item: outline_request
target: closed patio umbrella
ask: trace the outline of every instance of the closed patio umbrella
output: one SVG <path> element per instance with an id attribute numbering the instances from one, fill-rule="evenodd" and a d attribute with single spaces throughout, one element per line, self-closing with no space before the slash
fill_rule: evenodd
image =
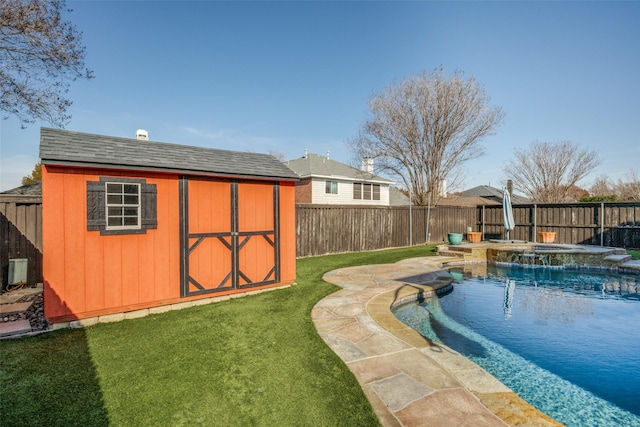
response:
<path id="1" fill-rule="evenodd" d="M 506 232 L 506 239 L 509 240 L 509 231 L 514 229 L 515 225 L 512 208 L 511 199 L 509 192 L 505 189 L 503 192 L 503 207 L 504 221 Z"/>

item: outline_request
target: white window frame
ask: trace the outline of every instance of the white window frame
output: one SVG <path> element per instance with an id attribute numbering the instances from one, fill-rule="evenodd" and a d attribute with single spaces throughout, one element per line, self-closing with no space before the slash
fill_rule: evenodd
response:
<path id="1" fill-rule="evenodd" d="M 325 194 L 338 195 L 338 181 L 334 180 L 325 180 Z"/>
<path id="2" fill-rule="evenodd" d="M 118 181 L 107 181 L 105 184 L 105 208 L 106 230 L 137 230 L 141 229 L 141 184 L 137 183 Z M 127 201 L 125 196 L 133 196 L 134 192 L 125 192 L 126 186 L 134 187 L 137 189 L 136 196 L 137 202 L 134 204 L 131 200 Z M 110 225 L 110 218 L 119 218 L 122 225 Z M 125 218 L 135 218 L 137 223 L 124 225 Z M 120 191 L 108 191 L 110 186 L 116 185 L 120 187 Z M 120 196 L 120 202 L 110 201 L 110 196 Z M 121 212 L 117 215 L 112 212 L 116 209 L 120 209 Z M 136 213 L 135 215 L 130 214 L 132 209 L 135 209 Z M 125 212 L 126 208 L 130 212 Z"/>
<path id="3" fill-rule="evenodd" d="M 355 182 L 354 185 L 354 200 L 378 201 L 381 200 L 381 188 L 380 184 L 376 184 L 364 182 Z"/>
<path id="4" fill-rule="evenodd" d="M 353 185 L 353 199 L 356 200 L 362 200 L 362 187 L 363 183 L 359 182 L 354 182 Z"/>

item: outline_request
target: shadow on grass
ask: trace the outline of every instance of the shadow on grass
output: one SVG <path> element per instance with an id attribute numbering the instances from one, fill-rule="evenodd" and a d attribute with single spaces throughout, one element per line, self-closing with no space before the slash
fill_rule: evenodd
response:
<path id="1" fill-rule="evenodd" d="M 0 387 L 2 398 L 0 425 L 7 426 L 67 426 L 72 425 L 95 426 L 108 426 L 109 423 L 95 369 L 88 347 L 84 330 L 61 330 L 30 337 L 0 340 Z"/>

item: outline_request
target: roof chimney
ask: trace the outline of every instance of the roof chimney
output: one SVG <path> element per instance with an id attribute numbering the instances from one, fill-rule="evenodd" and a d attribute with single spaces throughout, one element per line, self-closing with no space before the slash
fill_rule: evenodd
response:
<path id="1" fill-rule="evenodd" d="M 365 172 L 372 173 L 374 172 L 374 159 L 370 157 L 364 157 L 362 161 L 362 165 L 361 169 Z"/>
<path id="2" fill-rule="evenodd" d="M 135 134 L 136 139 L 138 140 L 145 141 L 149 141 L 148 132 L 147 130 L 142 129 L 138 129 Z"/>
<path id="3" fill-rule="evenodd" d="M 330 159 L 330 152 L 328 149 L 327 152 L 326 159 Z"/>

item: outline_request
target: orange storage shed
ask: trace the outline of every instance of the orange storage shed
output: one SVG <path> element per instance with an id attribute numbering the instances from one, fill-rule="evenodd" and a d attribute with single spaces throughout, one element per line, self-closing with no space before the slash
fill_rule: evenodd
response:
<path id="1" fill-rule="evenodd" d="M 294 187 L 297 175 L 271 155 L 212 149 L 43 128 L 41 132 L 40 155 L 42 161 L 43 243 L 43 263 L 45 316 L 52 324 L 122 313 L 204 298 L 290 284 L 295 281 L 295 210 Z"/>

